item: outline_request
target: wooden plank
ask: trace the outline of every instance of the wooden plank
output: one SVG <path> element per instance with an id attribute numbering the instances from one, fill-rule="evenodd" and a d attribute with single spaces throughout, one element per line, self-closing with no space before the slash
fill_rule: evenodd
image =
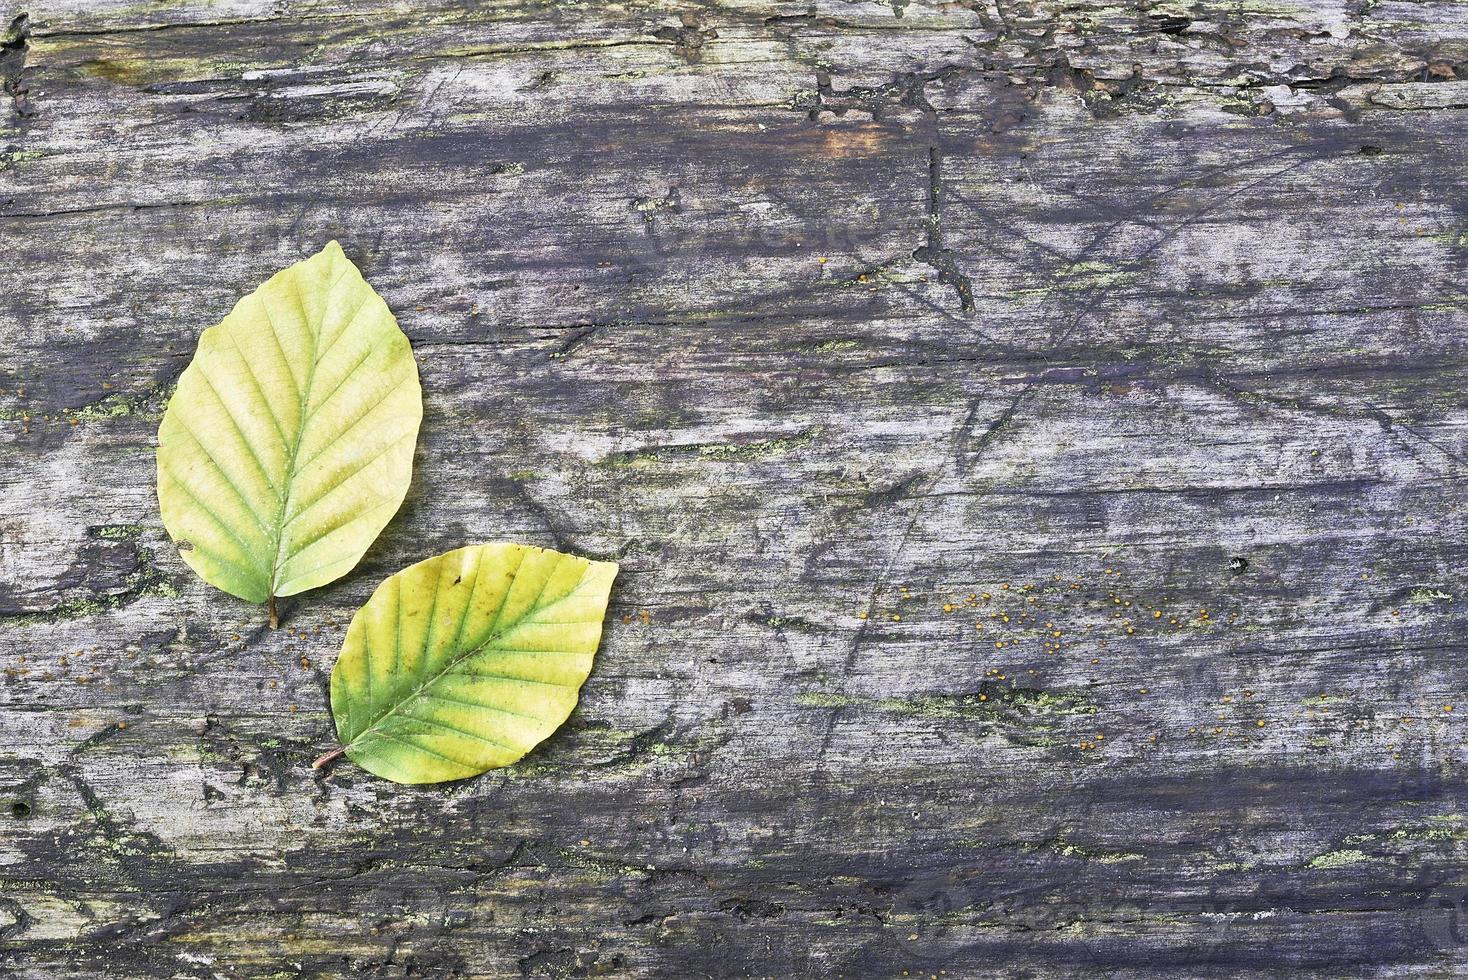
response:
<path id="1" fill-rule="evenodd" d="M 1455 3 L 775 2 L 680 4 L 120 2 L 8 2 L 0 74 L 0 740 L 0 959 L 15 977 L 494 976 L 1457 976 L 1468 964 L 1463 643 L 1468 241 L 1468 8 Z M 153 446 L 160 412 L 201 331 L 265 277 L 336 237 L 397 312 L 420 357 L 427 406 L 414 486 L 403 511 L 351 576 L 284 604 L 285 629 L 194 578 L 168 545 L 153 498 Z M 323 776 L 308 761 L 334 743 L 324 686 L 349 616 L 386 574 L 441 550 L 508 537 L 623 562 L 602 654 L 571 723 L 518 766 L 445 788 L 397 788 L 343 764 Z"/>

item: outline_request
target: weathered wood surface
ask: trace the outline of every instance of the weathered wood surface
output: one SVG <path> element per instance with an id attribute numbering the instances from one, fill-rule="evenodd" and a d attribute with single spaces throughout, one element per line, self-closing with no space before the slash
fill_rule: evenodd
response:
<path id="1" fill-rule="evenodd" d="M 1468 967 L 1465 679 L 1468 197 L 1468 6 L 1439 0 L 1148 3 L 1040 0 L 559 3 L 7 0 L 0 108 L 0 738 L 0 970 L 15 977 L 498 976 L 1458 976 Z M 152 448 L 160 409 L 197 339 L 244 291 L 336 237 L 394 307 L 421 357 L 427 412 L 410 500 L 354 574 L 285 606 L 285 630 L 193 577 L 166 543 L 155 508 Z M 516 538 L 623 562 L 607 639 L 573 722 L 519 766 L 445 788 L 403 789 L 343 765 L 323 777 L 307 762 L 334 742 L 323 689 L 350 612 L 393 570 L 453 546 Z"/>

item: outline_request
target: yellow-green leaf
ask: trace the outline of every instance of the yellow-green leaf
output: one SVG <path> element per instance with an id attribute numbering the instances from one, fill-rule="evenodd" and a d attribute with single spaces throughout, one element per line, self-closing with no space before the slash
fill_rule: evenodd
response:
<path id="1" fill-rule="evenodd" d="M 160 426 L 157 457 L 158 491 L 163 522 L 187 563 L 210 584 L 251 602 L 272 601 L 323 585 L 349 572 L 398 509 L 410 484 L 414 446 L 422 415 L 421 389 L 410 345 L 387 306 L 334 241 L 317 254 L 280 272 L 239 302 L 221 323 L 202 332 L 194 359 L 183 373 Z"/>
<path id="2" fill-rule="evenodd" d="M 331 677 L 331 708 L 343 747 L 318 759 L 317 766 L 341 753 L 374 774 L 403 783 L 425 783 L 464 778 L 514 763 L 558 728 L 570 714 L 592 666 L 617 565 L 512 543 L 492 543 L 448 552 L 402 570 L 382 583 L 353 619 Z"/>

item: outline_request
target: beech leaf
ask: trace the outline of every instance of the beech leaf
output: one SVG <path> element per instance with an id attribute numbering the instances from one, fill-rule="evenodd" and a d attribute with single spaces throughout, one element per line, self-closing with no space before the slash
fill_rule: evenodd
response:
<path id="1" fill-rule="evenodd" d="M 503 541 L 454 550 L 409 567 L 385 580 L 353 618 L 331 677 L 331 707 L 342 746 L 315 761 L 318 768 L 342 753 L 371 773 L 402 783 L 427 783 L 464 778 L 516 762 L 563 723 L 577 703 L 579 690 L 591 670 L 617 565 Z"/>
<path id="2" fill-rule="evenodd" d="M 317 254 L 282 271 L 240 301 L 221 323 L 205 330 L 161 421 L 157 457 L 158 491 L 163 522 L 185 561 L 210 584 L 247 601 L 269 604 L 275 626 L 275 600 L 327 584 L 353 568 L 402 503 L 410 484 L 414 447 L 422 416 L 421 388 L 410 345 L 388 307 L 334 240 Z"/>

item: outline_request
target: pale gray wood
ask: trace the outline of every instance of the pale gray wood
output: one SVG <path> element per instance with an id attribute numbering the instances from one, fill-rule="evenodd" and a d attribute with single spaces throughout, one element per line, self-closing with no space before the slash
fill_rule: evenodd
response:
<path id="1" fill-rule="evenodd" d="M 1464 699 L 1465 539 L 1468 5 L 1445 2 L 986 2 L 460 3 L 9 1 L 0 108 L 0 957 L 15 977 L 498 976 L 1458 976 L 1468 963 Z M 201 331 L 264 278 L 336 238 L 394 308 L 420 356 L 427 405 L 414 487 L 402 512 L 351 576 L 284 604 L 285 629 L 193 577 L 168 544 L 154 502 L 153 445 L 160 412 Z M 334 743 L 325 685 L 348 618 L 385 575 L 441 550 L 507 537 L 622 561 L 605 643 L 573 721 L 517 767 L 441 788 L 400 788 L 342 764 L 323 776 L 308 761 Z"/>

